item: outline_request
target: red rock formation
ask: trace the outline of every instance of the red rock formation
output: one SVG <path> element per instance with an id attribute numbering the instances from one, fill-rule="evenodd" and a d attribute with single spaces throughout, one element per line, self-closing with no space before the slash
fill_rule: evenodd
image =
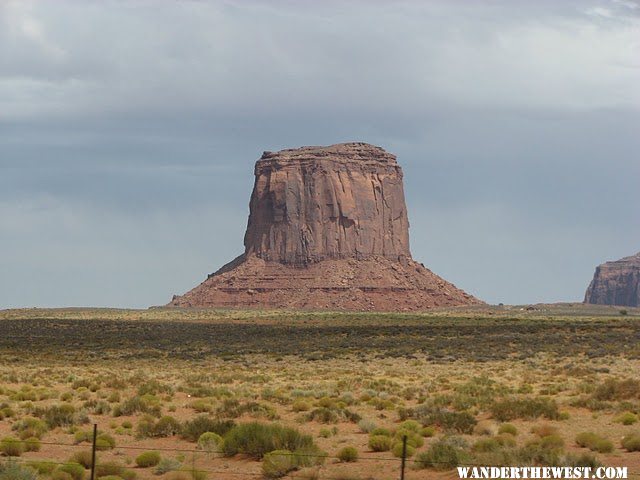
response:
<path id="1" fill-rule="evenodd" d="M 380 148 L 363 143 L 348 143 L 324 147 L 308 147 L 265 153 L 256 164 L 254 189 L 251 197 L 249 220 L 244 242 L 246 252 L 213 274 L 203 283 L 184 295 L 174 297 L 170 306 L 212 306 L 369 310 L 418 310 L 436 306 L 468 305 L 481 302 L 440 278 L 412 259 L 409 247 L 408 222 L 403 190 L 402 171 L 394 156 Z"/>
<path id="2" fill-rule="evenodd" d="M 585 299 L 585 303 L 593 304 L 614 305 L 636 307 L 640 306 L 640 252 L 638 254 L 615 261 L 607 262 L 597 267 L 593 278 L 586 292 Z"/>
<path id="3" fill-rule="evenodd" d="M 402 172 L 394 156 L 377 147 L 362 143 L 352 143 L 321 147 L 306 147 L 273 153 L 265 152 L 255 167 L 255 184 L 250 203 L 250 215 L 245 240 L 245 254 L 290 265 L 305 265 L 327 259 L 385 257 L 395 260 L 410 256 L 407 219 L 402 180 Z"/>

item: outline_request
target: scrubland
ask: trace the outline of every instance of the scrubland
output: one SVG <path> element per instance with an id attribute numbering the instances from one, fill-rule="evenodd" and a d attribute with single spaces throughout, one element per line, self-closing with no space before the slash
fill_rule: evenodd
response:
<path id="1" fill-rule="evenodd" d="M 520 307 L 483 307 L 434 311 L 423 314 L 326 313 L 149 309 L 136 310 L 65 309 L 61 310 L 8 310 L 0 312 L 0 480 L 19 479 L 84 480 L 89 474 L 93 423 L 98 425 L 96 477 L 105 480 L 189 480 L 251 478 L 399 479 L 403 437 L 407 438 L 406 478 L 455 478 L 455 465 L 598 465 L 627 466 L 631 474 L 640 474 L 640 311 L 632 309 L 560 305 Z"/>

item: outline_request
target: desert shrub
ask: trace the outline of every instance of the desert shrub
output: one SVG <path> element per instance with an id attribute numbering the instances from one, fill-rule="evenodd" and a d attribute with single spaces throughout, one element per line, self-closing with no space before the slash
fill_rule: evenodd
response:
<path id="1" fill-rule="evenodd" d="M 570 405 L 574 407 L 590 409 L 589 410 L 593 411 L 599 411 L 606 410 L 612 408 L 612 403 L 598 400 L 590 396 L 582 395 L 577 397 L 570 401 Z"/>
<path id="2" fill-rule="evenodd" d="M 41 441 L 36 437 L 30 437 L 32 438 L 27 438 L 24 442 L 25 451 L 30 452 L 35 452 L 40 451 L 41 447 Z"/>
<path id="3" fill-rule="evenodd" d="M 300 448 L 310 447 L 314 445 L 311 436 L 301 434 L 298 430 L 276 424 L 264 424 L 257 422 L 252 422 L 237 425 L 230 430 L 224 437 L 223 448 L 225 455 L 230 456 L 234 455 L 238 453 L 243 453 L 258 459 L 263 457 L 267 453 L 276 450 L 287 450 L 294 451 Z"/>
<path id="4" fill-rule="evenodd" d="M 146 414 L 138 421 L 136 428 L 136 436 L 139 438 L 145 438 L 152 437 L 154 429 L 155 423 L 155 419 L 153 416 Z"/>
<path id="5" fill-rule="evenodd" d="M 421 448 L 424 444 L 424 440 L 420 434 L 414 431 L 406 430 L 401 428 L 396 431 L 394 437 L 394 441 L 398 443 L 402 443 L 405 436 L 407 439 L 407 445 L 416 448 Z"/>
<path id="6" fill-rule="evenodd" d="M 68 473 L 64 471 L 57 469 L 50 474 L 51 480 L 73 480 L 73 477 Z"/>
<path id="7" fill-rule="evenodd" d="M 162 393 L 169 394 L 173 394 L 173 388 L 169 385 L 158 381 L 154 379 L 141 384 L 138 388 L 137 392 L 139 396 L 149 395 L 147 394 L 156 395 Z"/>
<path id="8" fill-rule="evenodd" d="M 592 395 L 594 399 L 602 401 L 623 400 L 633 398 L 640 398 L 640 381 L 631 378 L 621 380 L 610 378 L 598 385 Z"/>
<path id="9" fill-rule="evenodd" d="M 75 378 L 72 382 L 71 387 L 73 390 L 77 390 L 81 389 L 84 390 L 88 389 L 92 382 L 88 379 L 82 378 Z"/>
<path id="10" fill-rule="evenodd" d="M 541 425 L 536 425 L 531 428 L 531 432 L 540 437 L 544 437 L 556 434 L 558 432 L 558 428 L 552 425 L 548 424 L 539 424 Z"/>
<path id="11" fill-rule="evenodd" d="M 65 403 L 60 405 L 52 405 L 45 408 L 39 407 L 34 410 L 34 415 L 43 419 L 50 429 L 66 426 L 85 424 L 89 422 L 89 420 L 84 410 L 77 411 L 73 405 Z"/>
<path id="12" fill-rule="evenodd" d="M 264 455 L 262 465 L 262 471 L 265 477 L 270 478 L 279 478 L 284 476 L 288 473 L 298 468 L 295 457 L 291 451 L 287 450 L 275 450 Z"/>
<path id="13" fill-rule="evenodd" d="M 473 406 L 478 406 L 484 409 L 493 402 L 496 397 L 503 395 L 509 392 L 508 388 L 495 382 L 486 375 L 482 375 L 471 379 L 465 383 L 456 385 L 454 389 L 457 394 L 452 400 L 453 405 L 459 404 L 463 409 L 467 409 Z"/>
<path id="14" fill-rule="evenodd" d="M 18 401 L 36 401 L 38 400 L 36 392 L 27 386 L 23 386 L 21 390 L 10 395 L 11 400 Z"/>
<path id="15" fill-rule="evenodd" d="M 592 432 L 582 432 L 576 436 L 575 441 L 578 446 L 588 448 L 593 451 L 597 451 L 601 453 L 608 453 L 612 452 L 614 447 L 612 442 Z"/>
<path id="16" fill-rule="evenodd" d="M 269 405 L 253 401 L 245 403 L 241 403 L 235 399 L 225 399 L 222 406 L 217 409 L 218 416 L 225 418 L 236 418 L 241 416 L 245 413 L 257 418 L 260 417 L 272 420 L 279 418 L 276 410 Z"/>
<path id="17" fill-rule="evenodd" d="M 37 480 L 37 472 L 33 468 L 19 464 L 19 462 L 12 460 L 0 464 L 0 480 Z"/>
<path id="18" fill-rule="evenodd" d="M 106 401 L 102 400 L 98 401 L 91 405 L 87 405 L 88 402 L 85 403 L 84 407 L 90 410 L 93 414 L 100 415 L 106 415 L 111 413 L 111 406 Z"/>
<path id="19" fill-rule="evenodd" d="M 74 453 L 69 462 L 76 463 L 82 465 L 86 469 L 90 469 L 92 465 L 92 451 L 88 450 L 84 450 L 86 451 L 81 451 Z"/>
<path id="20" fill-rule="evenodd" d="M 432 426 L 426 426 L 428 427 L 424 427 L 420 430 L 420 434 L 424 437 L 429 437 L 427 438 L 433 437 L 436 433 L 436 429 Z"/>
<path id="21" fill-rule="evenodd" d="M 557 419 L 559 415 L 557 403 L 553 400 L 545 397 L 538 397 L 534 398 L 506 398 L 491 405 L 490 410 L 494 418 L 500 421 L 507 421 L 519 418 L 524 419 L 535 419 L 540 417 L 544 417 L 553 420 Z"/>
<path id="22" fill-rule="evenodd" d="M 50 475 L 57 467 L 57 463 L 52 461 L 32 461 L 27 463 L 27 466 L 36 470 L 39 475 Z"/>
<path id="23" fill-rule="evenodd" d="M 158 417 L 161 415 L 161 409 L 156 398 L 148 394 L 143 396 L 134 396 L 120 403 L 113 408 L 113 416 L 115 417 L 132 415 L 138 413 L 146 413 Z"/>
<path id="24" fill-rule="evenodd" d="M 124 466 L 116 462 L 111 461 L 109 462 L 101 462 L 96 465 L 96 476 L 100 478 L 110 476 L 122 476 L 125 469 Z"/>
<path id="25" fill-rule="evenodd" d="M 403 442 L 396 442 L 393 446 L 391 450 L 392 453 L 395 457 L 402 458 L 403 452 Z M 413 456 L 415 452 L 415 447 L 407 443 L 405 452 L 406 458 Z"/>
<path id="26" fill-rule="evenodd" d="M 2 420 L 6 418 L 10 418 L 15 416 L 15 412 L 12 408 L 7 405 L 3 406 L 0 405 L 0 420 Z"/>
<path id="27" fill-rule="evenodd" d="M 315 445 L 305 447 L 301 447 L 297 449 L 293 452 L 296 459 L 297 466 L 301 468 L 305 467 L 309 467 L 323 464 L 327 457 L 327 453 L 321 450 Z"/>
<path id="28" fill-rule="evenodd" d="M 96 441 L 96 449 L 101 451 L 108 450 L 115 448 L 116 444 L 114 437 L 106 433 L 102 433 L 97 436 Z"/>
<path id="29" fill-rule="evenodd" d="M 517 428 L 512 424 L 508 423 L 504 423 L 499 426 L 498 431 L 499 434 L 506 433 L 516 436 L 518 432 Z"/>
<path id="30" fill-rule="evenodd" d="M 324 408 L 335 409 L 336 407 L 337 400 L 333 398 L 327 397 L 329 396 L 324 396 L 317 401 L 317 406 Z"/>
<path id="31" fill-rule="evenodd" d="M 393 439 L 391 437 L 383 435 L 371 435 L 369 439 L 368 445 L 371 450 L 375 452 L 389 451 L 392 447 L 393 443 Z"/>
<path id="32" fill-rule="evenodd" d="M 161 460 L 161 456 L 159 452 L 153 451 L 148 451 L 142 453 L 136 457 L 135 462 L 138 467 L 143 468 L 147 468 L 157 466 Z"/>
<path id="33" fill-rule="evenodd" d="M 137 478 L 137 474 L 134 470 L 130 469 L 124 469 L 120 476 L 123 480 L 136 480 Z"/>
<path id="34" fill-rule="evenodd" d="M 593 454 L 587 453 L 583 453 L 577 456 L 572 454 L 566 455 L 562 461 L 562 465 L 573 467 L 589 467 L 594 470 L 602 465 Z"/>
<path id="35" fill-rule="evenodd" d="M 207 400 L 203 399 L 196 399 L 189 404 L 189 407 L 199 413 L 209 413 L 213 410 L 213 406 L 211 402 Z"/>
<path id="36" fill-rule="evenodd" d="M 189 441 L 196 442 L 203 433 L 210 432 L 223 436 L 235 426 L 235 422 L 231 420 L 222 420 L 216 419 L 207 415 L 199 415 L 183 424 L 182 429 L 181 436 Z"/>
<path id="37" fill-rule="evenodd" d="M 592 432 L 582 432 L 576 436 L 575 441 L 578 446 L 583 447 L 589 448 L 589 446 L 595 443 L 599 437 L 598 435 Z"/>
<path id="38" fill-rule="evenodd" d="M 376 397 L 369 400 L 367 403 L 372 406 L 377 410 L 393 410 L 396 406 L 394 402 L 389 399 L 384 399 L 380 397 Z"/>
<path id="39" fill-rule="evenodd" d="M 358 426 L 363 433 L 369 433 L 373 431 L 376 427 L 376 423 L 371 420 L 365 419 L 363 419 L 358 422 Z"/>
<path id="40" fill-rule="evenodd" d="M 31 417 L 25 417 L 17 421 L 12 426 L 12 430 L 17 431 L 21 439 L 23 439 L 34 437 L 40 438 L 49 430 L 47 425 L 42 419 Z"/>
<path id="41" fill-rule="evenodd" d="M 212 453 L 220 453 L 223 441 L 221 436 L 213 432 L 204 432 L 200 437 L 197 442 L 198 448 L 207 452 Z"/>
<path id="42" fill-rule="evenodd" d="M 500 433 L 494 437 L 500 446 L 507 447 L 514 447 L 516 444 L 515 436 L 509 433 Z"/>
<path id="43" fill-rule="evenodd" d="M 308 413 L 305 417 L 307 421 L 315 421 L 326 424 L 333 423 L 337 423 L 339 419 L 339 416 L 336 410 L 324 407 L 320 407 L 313 410 Z"/>
<path id="44" fill-rule="evenodd" d="M 607 439 L 600 439 L 595 446 L 595 449 L 591 449 L 601 453 L 611 453 L 614 449 L 614 443 Z"/>
<path id="45" fill-rule="evenodd" d="M 77 463 L 66 463 L 58 467 L 58 470 L 64 472 L 68 474 L 75 480 L 83 480 L 85 474 L 85 470 L 83 466 Z M 96 468 L 96 473 L 99 478 L 98 471 Z"/>
<path id="46" fill-rule="evenodd" d="M 464 448 L 465 443 L 455 437 L 444 438 L 436 441 L 425 451 L 421 452 L 417 455 L 415 463 L 417 468 L 432 468 L 438 470 L 445 470 L 454 468 L 459 465 L 469 461 L 469 455 Z"/>
<path id="47" fill-rule="evenodd" d="M 561 450 L 564 446 L 564 441 L 562 437 L 554 433 L 555 434 L 546 435 L 540 439 L 540 445 L 542 449 L 549 450 Z"/>
<path id="48" fill-rule="evenodd" d="M 396 410 L 398 415 L 398 419 L 401 421 L 404 421 L 408 419 L 412 413 L 412 409 L 403 406 L 399 406 Z"/>
<path id="49" fill-rule="evenodd" d="M 79 444 L 79 443 L 88 442 L 92 442 L 93 440 L 93 433 L 92 431 L 84 430 L 79 430 L 74 433 L 74 443 Z"/>
<path id="50" fill-rule="evenodd" d="M 494 434 L 495 428 L 491 422 L 487 421 L 482 421 L 477 423 L 473 430 L 473 435 L 482 435 L 489 436 Z"/>
<path id="51" fill-rule="evenodd" d="M 120 393 L 121 392 L 115 391 L 111 393 L 110 393 L 108 397 L 107 398 L 107 402 L 110 403 L 115 403 L 120 402 L 121 398 Z"/>
<path id="52" fill-rule="evenodd" d="M 175 435 L 181 432 L 182 428 L 180 422 L 173 417 L 169 416 L 163 416 L 157 421 L 153 427 L 152 434 L 153 437 L 167 437 Z"/>
<path id="53" fill-rule="evenodd" d="M 626 412 L 621 414 L 615 418 L 615 421 L 624 425 L 631 425 L 635 424 L 638 420 L 638 416 L 631 412 Z"/>
<path id="54" fill-rule="evenodd" d="M 337 458 L 342 462 L 353 462 L 357 461 L 358 457 L 358 452 L 356 448 L 352 446 L 346 446 L 339 450 L 337 454 Z"/>
<path id="55" fill-rule="evenodd" d="M 448 410 L 439 405 L 436 398 L 429 404 L 424 404 L 417 407 L 411 412 L 411 416 L 419 421 L 425 426 L 438 426 L 446 430 L 461 433 L 471 434 L 477 422 L 474 416 L 470 413 L 466 411 L 461 412 Z"/>
<path id="56" fill-rule="evenodd" d="M 181 467 L 181 463 L 177 460 L 172 458 L 162 458 L 155 468 L 154 473 L 160 475 L 173 471 L 177 470 Z"/>
<path id="57" fill-rule="evenodd" d="M 477 422 L 474 416 L 467 412 L 456 412 L 442 411 L 438 414 L 426 420 L 431 424 L 437 425 L 447 430 L 451 430 L 468 434 L 472 433 L 473 429 Z"/>
<path id="58" fill-rule="evenodd" d="M 392 432 L 388 429 L 383 427 L 378 427 L 374 429 L 369 433 L 373 436 L 376 435 L 380 435 L 389 437 L 392 436 Z"/>
<path id="59" fill-rule="evenodd" d="M 295 412 L 303 412 L 307 411 L 311 409 L 311 405 L 306 401 L 301 399 L 295 400 L 292 406 L 292 410 Z"/>
<path id="60" fill-rule="evenodd" d="M 547 436 L 530 441 L 524 446 L 517 451 L 517 457 L 518 461 L 527 464 L 536 464 L 544 466 L 554 466 L 561 465 L 562 460 L 561 455 L 563 451 L 564 440 L 556 434 L 552 434 Z"/>
<path id="61" fill-rule="evenodd" d="M 4 437 L 0 442 L 0 452 L 6 456 L 13 457 L 17 457 L 22 455 L 25 451 L 25 446 L 24 442 L 20 440 L 13 437 Z"/>
<path id="62" fill-rule="evenodd" d="M 501 445 L 496 438 L 483 438 L 475 442 L 472 448 L 475 452 L 484 452 L 482 453 L 490 452 L 494 452 L 500 449 Z"/>
<path id="63" fill-rule="evenodd" d="M 630 452 L 640 451 L 640 432 L 634 432 L 627 435 L 622 439 L 621 444 L 623 448 Z"/>
<path id="64" fill-rule="evenodd" d="M 421 427 L 420 423 L 414 420 L 408 420 L 404 421 L 400 424 L 399 429 L 404 430 L 411 432 L 418 433 Z"/>

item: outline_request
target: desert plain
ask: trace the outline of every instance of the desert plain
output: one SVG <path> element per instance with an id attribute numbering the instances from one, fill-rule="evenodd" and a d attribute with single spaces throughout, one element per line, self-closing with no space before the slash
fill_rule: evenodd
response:
<path id="1" fill-rule="evenodd" d="M 129 479 L 190 480 L 248 478 L 387 479 L 400 478 L 403 437 L 406 441 L 405 479 L 457 478 L 456 465 L 590 465 L 627 466 L 630 478 L 640 474 L 640 309 L 576 304 L 514 306 L 478 306 L 436 309 L 423 313 L 361 313 L 161 308 L 142 310 L 90 309 L 25 309 L 0 311 L 0 448 L 7 460 L 53 480 L 78 480 L 89 478 L 93 424 L 97 425 L 96 477 L 108 480 Z"/>

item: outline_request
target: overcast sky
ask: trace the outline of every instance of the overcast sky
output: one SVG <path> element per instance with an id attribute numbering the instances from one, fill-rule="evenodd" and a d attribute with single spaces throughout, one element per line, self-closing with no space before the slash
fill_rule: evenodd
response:
<path id="1" fill-rule="evenodd" d="M 581 301 L 596 264 L 640 251 L 640 2 L 628 0 L 252 1 L 12 1 L 0 0 L 0 308 L 38 306 L 98 306 L 143 307 L 167 303 L 173 293 L 183 293 L 241 252 L 255 162 L 264 150 L 365 140 L 396 154 L 404 170 L 413 256 L 446 279 L 490 303 Z"/>

